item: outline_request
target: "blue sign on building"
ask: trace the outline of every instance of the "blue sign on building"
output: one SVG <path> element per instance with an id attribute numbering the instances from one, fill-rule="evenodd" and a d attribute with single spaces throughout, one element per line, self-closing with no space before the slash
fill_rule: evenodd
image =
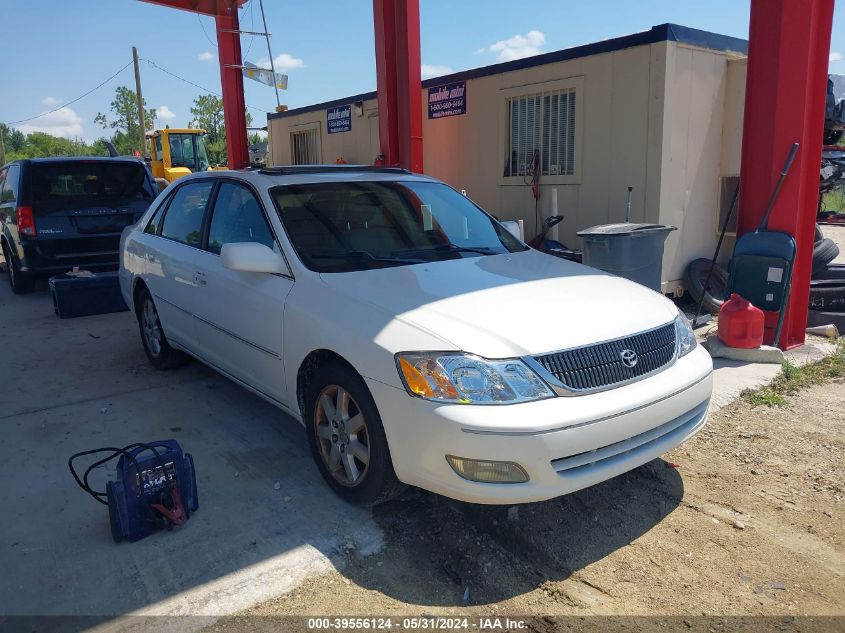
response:
<path id="1" fill-rule="evenodd" d="M 345 105 L 327 109 L 327 129 L 329 134 L 343 132 L 347 132 L 351 131 L 351 105 Z"/>
<path id="2" fill-rule="evenodd" d="M 434 119 L 458 115 L 462 115 L 466 113 L 466 82 L 456 82 L 439 86 L 430 87 L 428 91 L 428 119 Z"/>

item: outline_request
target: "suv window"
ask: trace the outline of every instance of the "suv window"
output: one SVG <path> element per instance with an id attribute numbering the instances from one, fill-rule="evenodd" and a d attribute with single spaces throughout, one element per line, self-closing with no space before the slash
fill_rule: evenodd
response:
<path id="1" fill-rule="evenodd" d="M 40 203 L 61 203 L 64 199 L 75 206 L 81 199 L 89 202 L 106 198 L 123 200 L 132 199 L 153 201 L 155 195 L 146 168 L 139 162 L 116 162 L 81 160 L 63 162 L 36 163 L 32 165 L 33 200 L 36 205 Z"/>
<path id="2" fill-rule="evenodd" d="M 0 203 L 12 202 L 18 199 L 18 183 L 20 170 L 20 166 L 17 164 L 13 164 L 8 167 L 0 195 Z"/>
<path id="3" fill-rule="evenodd" d="M 202 181 L 204 182 L 191 183 L 181 186 L 175 193 L 164 217 L 161 230 L 161 236 L 192 246 L 199 247 L 201 243 L 203 221 L 205 210 L 213 185 L 212 181 Z"/>
<path id="4" fill-rule="evenodd" d="M 220 185 L 216 199 L 209 229 L 208 250 L 213 253 L 220 254 L 223 245 L 227 243 L 244 242 L 256 242 L 273 248 L 274 240 L 259 202 L 249 188 L 233 183 L 226 182 Z"/>

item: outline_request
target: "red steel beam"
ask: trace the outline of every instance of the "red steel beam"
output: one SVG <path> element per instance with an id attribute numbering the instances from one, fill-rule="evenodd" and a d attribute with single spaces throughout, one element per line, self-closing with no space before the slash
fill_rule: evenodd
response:
<path id="1" fill-rule="evenodd" d="M 373 0 L 374 14 L 380 149 L 387 165 L 398 165 L 419 173 L 423 171 L 422 109 L 421 86 L 419 0 Z"/>
<path id="2" fill-rule="evenodd" d="M 229 169 L 241 169 L 249 166 L 248 140 L 246 118 L 242 63 L 242 57 L 239 32 L 239 23 L 237 11 L 235 8 L 229 15 L 216 15 L 216 22 L 224 117 L 227 142 L 227 159 Z"/>
<path id="3" fill-rule="evenodd" d="M 826 86 L 834 0 L 751 0 L 749 44 L 740 178 L 741 186 L 738 225 L 739 235 L 757 229 L 788 151 L 794 142 L 800 142 L 800 148 L 769 219 L 769 229 L 793 234 L 797 244 L 797 254 L 793 269 L 791 293 L 778 346 L 785 350 L 803 344 L 807 320 L 815 219 L 819 192 L 819 166 L 822 147 Z"/>
<path id="4" fill-rule="evenodd" d="M 140 0 L 142 1 L 163 6 L 170 8 L 174 8 L 202 14 L 214 16 L 221 15 L 228 15 L 232 8 L 238 8 L 247 2 L 247 0 Z"/>
<path id="5" fill-rule="evenodd" d="M 246 122 L 242 64 L 242 58 L 239 31 L 238 9 L 247 0 L 141 0 L 146 2 L 172 8 L 214 16 L 216 21 L 224 116 L 227 144 L 227 159 L 229 169 L 240 169 L 249 166 L 248 140 Z"/>

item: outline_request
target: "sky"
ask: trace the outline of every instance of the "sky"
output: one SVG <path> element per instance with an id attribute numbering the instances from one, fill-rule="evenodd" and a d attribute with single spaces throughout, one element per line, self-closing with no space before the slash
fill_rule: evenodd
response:
<path id="1" fill-rule="evenodd" d="M 106 112 L 118 85 L 135 86 L 131 64 L 99 88 L 74 103 L 61 107 L 107 80 L 131 60 L 131 46 L 139 47 L 142 92 L 149 107 L 157 109 L 156 127 L 188 125 L 192 101 L 205 89 L 220 94 L 220 75 L 213 19 L 136 0 L 0 0 L 0 23 L 4 24 L 0 120 L 26 132 L 39 131 L 91 141 L 108 133 L 93 121 L 97 112 Z M 422 78 L 426 78 L 647 30 L 655 25 L 669 22 L 747 39 L 749 0 L 519 0 L 420 0 Z M 280 93 L 281 102 L 293 108 L 374 90 L 376 83 L 371 0 L 263 0 L 276 70 L 289 75 L 289 89 Z M 245 79 L 245 99 L 255 126 L 266 125 L 266 114 L 276 108 L 273 88 Z M 834 17 L 829 72 L 845 74 L 845 11 L 839 2 Z M 270 58 L 264 37 L 242 36 L 244 60 L 267 66 Z M 250 0 L 240 11 L 241 30 L 262 31 L 259 0 Z M 58 108 L 55 112 L 29 121 L 14 123 Z"/>

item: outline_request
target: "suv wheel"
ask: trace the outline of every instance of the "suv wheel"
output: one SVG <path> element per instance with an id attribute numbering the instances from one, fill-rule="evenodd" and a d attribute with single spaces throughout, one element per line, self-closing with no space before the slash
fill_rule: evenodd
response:
<path id="1" fill-rule="evenodd" d="M 22 272 L 12 257 L 5 242 L 3 242 L 3 254 L 6 264 L 7 273 L 12 291 L 16 294 L 24 294 L 32 292 L 34 288 L 35 280 L 34 276 L 29 273 Z"/>
<path id="2" fill-rule="evenodd" d="M 150 362 L 156 369 L 165 370 L 175 367 L 183 363 L 186 359 L 184 354 L 170 346 L 163 331 L 155 305 L 149 291 L 145 288 L 140 291 L 136 300 L 136 315 L 138 320 L 141 338 L 145 352 Z"/>
<path id="3" fill-rule="evenodd" d="M 383 427 L 374 401 L 361 377 L 344 365 L 334 362 L 318 369 L 307 387 L 304 414 L 309 444 L 314 458 L 322 475 L 335 492 L 345 499 L 359 505 L 370 506 L 385 502 L 397 496 L 405 486 L 395 476 Z"/>

